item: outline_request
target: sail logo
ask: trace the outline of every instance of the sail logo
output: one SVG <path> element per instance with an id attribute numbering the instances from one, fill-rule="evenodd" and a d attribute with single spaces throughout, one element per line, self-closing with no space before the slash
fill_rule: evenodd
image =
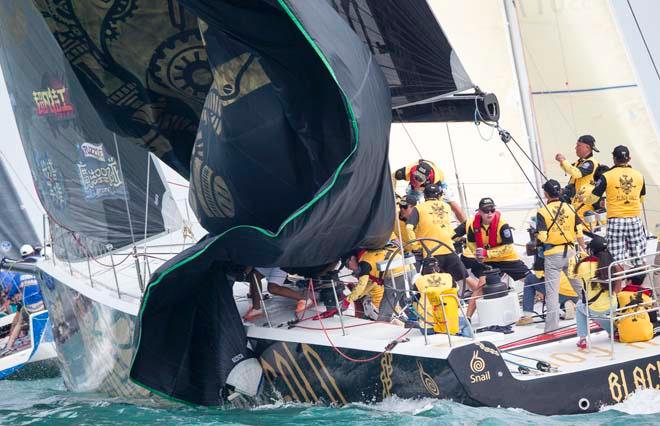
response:
<path id="1" fill-rule="evenodd" d="M 36 111 L 37 115 L 42 116 L 54 115 L 57 116 L 69 116 L 74 110 L 73 105 L 69 103 L 67 89 L 64 87 L 55 88 L 49 87 L 44 90 L 32 92 L 33 99 L 36 105 Z"/>
<path id="2" fill-rule="evenodd" d="M 490 371 L 487 371 L 484 373 L 486 366 L 485 360 L 479 356 L 479 351 L 475 350 L 469 364 L 471 372 L 475 374 L 470 374 L 470 382 L 474 384 L 474 383 L 490 381 L 491 379 Z"/>
<path id="3" fill-rule="evenodd" d="M 40 193 L 48 204 L 47 208 L 54 208 L 60 210 L 64 209 L 67 204 L 67 195 L 63 184 L 64 180 L 62 173 L 48 156 L 45 154 L 42 156 L 37 155 L 36 160 L 38 165 L 37 172 L 38 176 L 37 181 L 37 186 Z"/>
<path id="4" fill-rule="evenodd" d="M 99 161 L 104 162 L 106 161 L 103 147 L 102 143 L 97 145 L 89 143 L 82 143 L 80 148 L 86 158 L 93 158 Z"/>
<path id="5" fill-rule="evenodd" d="M 127 197 L 127 193 L 117 161 L 113 156 L 109 155 L 102 144 L 83 143 L 78 146 L 79 162 L 77 162 L 80 180 L 86 199 L 93 200 L 114 199 Z"/>

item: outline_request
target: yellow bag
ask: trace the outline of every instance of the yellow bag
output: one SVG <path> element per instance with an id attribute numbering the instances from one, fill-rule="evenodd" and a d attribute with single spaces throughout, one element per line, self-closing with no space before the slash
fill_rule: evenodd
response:
<path id="1" fill-rule="evenodd" d="M 457 295 L 458 290 L 456 288 L 442 289 L 438 287 L 431 287 L 426 289 L 425 293 L 430 304 L 433 305 L 434 331 L 438 333 L 446 333 L 448 328 L 451 334 L 457 334 L 459 331 L 459 308 L 457 298 L 450 295 Z"/>
<path id="2" fill-rule="evenodd" d="M 628 291 L 620 291 L 617 296 L 619 307 L 630 307 L 623 311 L 623 314 L 630 314 L 635 313 L 637 314 L 622 318 L 616 322 L 620 341 L 626 343 L 649 341 L 653 338 L 653 325 L 646 310 L 652 306 L 652 299 L 644 293 L 640 293 Z"/>
<path id="3" fill-rule="evenodd" d="M 625 343 L 642 342 L 651 340 L 653 337 L 653 327 L 648 314 L 643 306 L 637 306 L 626 310 L 625 309 L 624 314 L 629 314 L 637 312 L 635 315 L 625 317 L 617 321 L 616 324 L 619 334 L 619 341 Z"/>

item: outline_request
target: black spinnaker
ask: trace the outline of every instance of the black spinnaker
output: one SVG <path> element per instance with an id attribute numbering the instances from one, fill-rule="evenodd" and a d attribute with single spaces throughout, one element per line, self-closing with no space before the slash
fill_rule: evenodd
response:
<path id="1" fill-rule="evenodd" d="M 83 204 L 86 193 L 80 189 L 63 191 L 67 198 L 58 197 L 61 182 L 75 182 L 52 160 L 82 154 L 35 145 L 34 141 L 50 137 L 54 147 L 74 143 L 89 156 L 122 158 L 106 140 L 116 136 L 122 152 L 131 144 L 148 149 L 191 181 L 190 204 L 209 235 L 159 268 L 151 278 L 141 306 L 131 379 L 161 395 L 199 404 L 214 405 L 221 401 L 227 374 L 235 364 L 252 357 L 226 275 L 229 265 L 273 266 L 311 268 L 334 261 L 356 247 L 378 247 L 388 239 L 394 223 L 394 203 L 387 158 L 391 120 L 442 121 L 459 119 L 455 110 L 447 106 L 454 102 L 450 95 L 473 86 L 424 0 L 382 0 L 152 0 L 109 2 L 74 2 L 70 0 L 11 0 L 1 12 L 3 46 L 8 52 L 2 65 L 14 78 L 7 81 L 22 98 L 15 112 L 26 123 L 21 134 L 36 181 L 48 183 L 39 191 L 52 197 L 43 204 L 53 217 L 65 217 L 59 212 L 66 203 Z M 60 109 L 57 120 L 35 116 L 24 91 L 35 86 L 71 92 L 67 98 L 82 103 L 73 116 Z M 158 183 L 147 184 L 143 159 L 135 146 L 133 182 L 137 188 L 154 188 Z M 85 123 L 94 123 L 94 146 L 83 146 L 92 128 Z M 126 232 L 129 216 L 122 222 L 105 224 L 109 231 L 121 225 Z M 163 228 L 164 219 L 147 218 L 147 225 Z M 55 64 L 44 81 L 43 59 Z M 127 190 L 129 201 L 145 200 Z M 24 76 L 16 76 L 18 65 L 26 70 Z M 112 191 L 102 186 L 94 195 Z"/>

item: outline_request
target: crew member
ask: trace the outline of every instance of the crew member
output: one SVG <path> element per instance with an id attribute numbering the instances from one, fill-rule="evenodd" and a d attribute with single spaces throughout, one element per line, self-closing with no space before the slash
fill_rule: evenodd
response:
<path id="1" fill-rule="evenodd" d="M 536 222 L 538 234 L 537 238 L 542 245 L 544 264 L 546 313 L 545 332 L 549 332 L 558 328 L 560 316 L 559 289 L 561 271 L 568 275 L 569 259 L 575 255 L 573 246 L 577 240 L 581 248 L 585 248 L 582 233 L 582 226 L 577 215 L 571 206 L 559 199 L 561 192 L 561 185 L 555 179 L 550 179 L 543 185 L 544 195 L 546 199 L 546 205 L 538 209 Z M 577 294 L 581 289 L 581 283 L 576 279 L 570 279 L 572 285 Z"/>
<path id="2" fill-rule="evenodd" d="M 594 179 L 593 175 L 599 164 L 593 157 L 593 152 L 600 152 L 595 146 L 595 138 L 591 135 L 584 135 L 579 137 L 576 143 L 575 150 L 578 157 L 577 161 L 571 164 L 567 161 L 565 156 L 558 152 L 555 157 L 561 167 L 570 177 L 569 182 L 565 189 L 564 193 L 571 201 L 575 210 L 583 217 L 584 212 L 591 208 L 584 205 L 585 204 L 575 197 L 582 189 L 585 185 L 594 184 Z"/>
<path id="3" fill-rule="evenodd" d="M 426 184 L 424 191 L 425 201 L 413 208 L 411 213 L 406 222 L 409 239 L 424 238 L 436 239 L 442 243 L 433 253 L 427 253 L 428 250 L 439 244 L 430 241 L 422 245 L 424 258 L 431 256 L 437 258 L 437 266 L 441 271 L 449 273 L 455 282 L 460 283 L 465 280 L 467 285 L 473 290 L 477 289 L 478 281 L 468 275 L 467 271 L 460 258 L 453 250 L 454 245 L 453 236 L 454 232 L 450 220 L 450 206 L 441 199 L 442 189 L 438 184 Z"/>
<path id="4" fill-rule="evenodd" d="M 604 205 L 600 202 L 592 203 L 592 194 L 597 182 L 599 181 L 603 173 L 609 170 L 609 167 L 603 164 L 597 166 L 593 176 L 593 181 L 583 185 L 581 189 L 579 189 L 573 198 L 573 202 L 572 203 L 573 207 L 578 214 L 580 218 L 584 219 L 585 213 L 590 210 L 594 212 L 601 210 Z M 586 221 L 582 221 L 583 226 L 590 226 Z"/>
<path id="5" fill-rule="evenodd" d="M 523 308 L 523 316 L 515 323 L 518 325 L 528 325 L 534 322 L 533 317 L 537 315 L 534 310 L 535 299 L 536 294 L 541 294 L 544 298 L 546 297 L 544 275 L 544 258 L 540 256 L 538 252 L 534 255 L 534 262 L 532 268 L 532 273 L 528 274 L 524 281 L 523 298 L 522 302 Z M 564 310 L 564 319 L 569 320 L 574 319 L 576 306 L 575 304 L 578 300 L 578 295 L 573 288 L 566 274 L 562 272 L 560 277 L 559 290 L 559 300 L 560 308 Z"/>
<path id="6" fill-rule="evenodd" d="M 476 308 L 476 298 L 482 294 L 482 288 L 485 283 L 485 271 L 491 268 L 496 268 L 510 277 L 514 280 L 523 280 L 530 272 L 526 265 L 520 260 L 514 248 L 514 242 L 512 230 L 496 209 L 494 201 L 487 197 L 480 200 L 478 211 L 475 216 L 455 229 L 455 236 L 467 235 L 467 246 L 464 254 L 468 253 L 474 257 L 464 255 L 462 259 L 466 267 L 471 269 L 472 273 L 479 278 L 478 288 L 473 291 L 473 295 L 468 304 L 467 314 L 469 318 Z"/>
<path id="7" fill-rule="evenodd" d="M 35 275 L 24 273 L 15 273 L 14 277 L 16 285 L 19 290 L 22 297 L 22 307 L 19 313 L 16 314 L 12 323 L 7 343 L 3 351 L 5 353 L 13 350 L 14 344 L 20 333 L 23 323 L 28 321 L 31 314 L 44 310 L 45 308 L 42 295 Z M 28 243 L 20 247 L 21 262 L 30 263 L 35 263 L 39 261 L 40 257 L 38 252 Z"/>
<path id="8" fill-rule="evenodd" d="M 410 195 L 406 195 L 398 201 L 399 212 L 398 213 L 398 223 L 395 221 L 394 231 L 393 231 L 396 237 L 404 246 L 404 252 L 409 253 L 419 248 L 419 244 L 407 244 L 410 240 L 408 233 L 406 230 L 406 222 L 408 218 L 417 204 L 416 198 Z"/>
<path id="9" fill-rule="evenodd" d="M 253 269 L 250 278 L 250 293 L 252 300 L 252 306 L 244 316 L 244 320 L 251 321 L 264 315 L 261 305 L 260 290 L 261 280 L 265 278 L 267 282 L 267 289 L 270 294 L 295 300 L 297 301 L 295 313 L 299 315 L 303 313 L 307 307 L 311 306 L 312 302 L 306 298 L 304 293 L 285 287 L 284 283 L 289 275 L 280 268 L 264 268 L 258 267 Z"/>
<path id="10" fill-rule="evenodd" d="M 591 320 L 596 322 L 602 329 L 611 334 L 610 320 L 605 316 L 612 306 L 616 309 L 617 303 L 615 295 L 621 290 L 621 280 L 613 280 L 612 294 L 609 287 L 609 267 L 614 259 L 608 249 L 606 240 L 597 235 L 591 235 L 592 239 L 587 246 L 590 256 L 583 258 L 575 267 L 575 274 L 582 284 L 584 290 L 576 308 L 576 323 L 578 340 L 576 344 L 580 349 L 587 349 L 586 337 L 588 333 L 587 309 Z M 614 275 L 623 271 L 621 265 L 615 265 L 611 268 Z M 598 278 L 597 282 L 594 278 Z"/>
<path id="11" fill-rule="evenodd" d="M 640 216 L 642 209 L 643 197 L 646 193 L 645 182 L 644 178 L 640 172 L 632 168 L 629 164 L 631 158 L 629 149 L 624 145 L 616 146 L 612 152 L 614 165 L 610 170 L 604 173 L 592 193 L 592 202 L 604 195 L 606 196 L 607 216 L 607 244 L 610 252 L 617 262 L 631 257 L 635 266 L 643 263 L 642 259 L 646 246 L 646 235 Z"/>
<path id="12" fill-rule="evenodd" d="M 435 183 L 441 185 L 445 201 L 450 205 L 451 209 L 459 222 L 463 222 L 466 217 L 454 195 L 449 189 L 445 180 L 444 173 L 431 161 L 420 159 L 418 162 L 402 168 L 395 171 L 393 175 L 395 180 L 404 180 L 409 182 L 406 193 L 416 198 L 417 202 L 421 202 L 422 200 L 424 186 L 428 183 Z"/>
<path id="13" fill-rule="evenodd" d="M 378 308 L 378 319 L 384 321 L 391 321 L 399 301 L 403 297 L 405 289 L 404 271 L 402 267 L 394 268 L 387 273 L 378 270 L 378 263 L 386 262 L 393 256 L 398 256 L 399 248 L 394 245 L 388 245 L 382 249 L 370 250 L 363 249 L 349 253 L 342 261 L 345 266 L 352 271 L 358 279 L 358 283 L 342 303 L 342 309 L 347 309 L 350 304 L 367 295 L 371 295 L 374 306 Z"/>

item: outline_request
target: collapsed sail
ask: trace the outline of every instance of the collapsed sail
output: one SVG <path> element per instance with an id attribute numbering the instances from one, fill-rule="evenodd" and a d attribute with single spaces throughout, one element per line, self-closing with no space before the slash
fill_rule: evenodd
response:
<path id="1" fill-rule="evenodd" d="M 389 237 L 393 222 L 394 202 L 387 161 L 391 108 L 389 92 L 383 74 L 359 39 L 327 3 L 302 1 L 243 3 L 213 0 L 184 2 L 203 22 L 201 28 L 214 79 L 204 107 L 193 154 L 190 200 L 203 225 L 216 233 L 170 261 L 152 277 L 141 312 L 139 344 L 131 375 L 136 381 L 171 396 L 204 404 L 215 404 L 230 368 L 252 354 L 238 350 L 228 336 L 241 336 L 243 332 L 231 331 L 231 326 L 211 331 L 206 319 L 229 315 L 216 293 L 182 307 L 177 301 L 190 291 L 191 278 L 198 290 L 216 281 L 224 259 L 243 265 L 313 266 L 336 261 L 341 254 L 357 246 L 381 246 Z M 166 335 L 158 331 L 167 317 L 185 319 L 173 324 Z M 210 343 L 215 350 L 189 356 L 196 346 L 207 347 Z M 211 333 L 188 336 L 186 331 L 198 328 Z M 181 334 L 182 345 L 171 344 L 170 336 Z M 239 317 L 233 304 L 231 314 L 240 328 Z"/>
<path id="2" fill-rule="evenodd" d="M 434 105 L 435 99 L 469 86 L 449 44 L 437 40 L 442 33 L 424 4 L 421 30 L 413 23 L 387 24 L 397 16 L 372 12 L 382 38 L 377 61 L 368 43 L 351 28 L 351 17 L 336 12 L 345 2 L 297 0 L 146 0 L 139 2 L 64 2 L 53 0 L 32 1 L 42 18 L 38 20 L 32 8 L 17 0 L 12 5 L 37 22 L 27 39 L 47 43 L 49 52 L 15 43 L 12 33 L 2 37 L 12 46 L 9 67 L 35 68 L 22 57 L 37 53 L 60 69 L 57 75 L 64 83 L 52 87 L 68 92 L 74 108 L 57 118 L 74 119 L 76 131 L 66 127 L 56 136 L 79 140 L 78 122 L 92 121 L 98 134 L 116 136 L 120 152 L 104 142 L 103 150 L 81 146 L 81 151 L 120 159 L 128 144 L 145 147 L 190 180 L 190 203 L 196 215 L 211 235 L 169 261 L 152 276 L 141 306 L 131 378 L 148 388 L 171 397 L 202 404 L 217 404 L 230 368 L 251 356 L 225 279 L 229 264 L 312 268 L 334 262 L 351 248 L 381 246 L 389 237 L 394 221 L 394 200 L 387 160 L 393 93 L 397 107 L 403 111 L 409 106 Z M 395 31 L 411 31 L 407 46 L 428 38 L 439 42 L 430 68 L 405 69 L 414 60 L 400 50 L 406 47 Z M 136 151 L 132 156 L 139 189 L 149 188 L 144 172 L 149 170 Z M 65 172 L 45 165 L 56 181 L 69 181 Z M 434 106 L 428 120 L 452 119 Z M 36 76 L 28 74 L 10 83 L 17 88 Z M 86 193 L 78 188 L 67 200 L 83 200 Z M 77 148 L 60 157 L 80 155 Z M 38 179 L 40 161 L 32 164 Z M 422 117 L 418 112 L 410 110 L 409 118 Z M 29 145 L 33 154 L 43 147 Z M 46 150 L 50 159 L 60 154 Z M 130 202 L 141 198 L 128 193 Z M 8 8 L 5 21 L 15 12 Z M 49 213 L 58 206 L 46 204 Z"/>
<path id="3" fill-rule="evenodd" d="M 167 190 L 147 152 L 139 147 L 127 136 L 118 136 L 105 126 L 94 104 L 81 84 L 79 76 L 72 71 L 68 59 L 56 43 L 43 18 L 30 2 L 12 1 L 4 3 L 0 16 L 1 62 L 16 121 L 40 201 L 49 214 L 55 251 L 58 257 L 73 260 L 96 255 L 132 244 L 145 237 L 150 237 L 164 232 L 166 223 L 175 221 L 163 218 L 164 204 L 169 203 Z M 170 215 L 172 209 L 164 209 Z"/>

